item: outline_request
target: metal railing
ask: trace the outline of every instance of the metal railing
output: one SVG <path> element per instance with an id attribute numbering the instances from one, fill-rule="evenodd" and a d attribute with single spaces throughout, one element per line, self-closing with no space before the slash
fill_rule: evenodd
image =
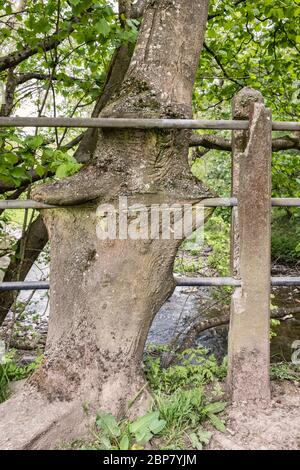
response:
<path id="1" fill-rule="evenodd" d="M 32 200 L 16 201 L 0 200 L 0 209 L 56 209 L 65 207 L 69 206 L 51 205 L 42 203 Z M 205 207 L 236 207 L 238 204 L 237 198 L 206 198 L 199 202 L 201 204 Z M 273 207 L 300 207 L 300 198 L 272 198 L 271 203 Z"/>
<path id="2" fill-rule="evenodd" d="M 56 128 L 60 127 L 77 128 L 112 128 L 121 129 L 125 128 L 138 129 L 190 129 L 233 130 L 245 130 L 249 129 L 249 120 L 198 120 L 176 119 L 139 119 L 117 118 L 71 118 L 23 117 L 0 117 L 0 128 L 11 127 L 47 127 Z M 237 287 L 241 286 L 241 281 L 231 277 L 226 277 L 202 278 L 175 278 L 176 286 L 228 286 Z M 64 206 L 58 206 L 50 205 L 30 200 L 20 200 L 16 201 L 0 200 L 0 209 L 50 209 L 61 208 Z M 0 291 L 15 290 L 46 290 L 50 288 L 49 282 L 28 282 L 4 282 L 0 283 Z M 237 198 L 233 197 L 229 198 L 210 198 L 204 199 L 201 203 L 206 207 L 235 207 L 238 203 Z M 300 131 L 300 122 L 288 122 L 272 121 L 272 131 Z M 273 277 L 271 280 L 271 286 L 293 286 L 300 285 L 300 277 Z M 277 207 L 289 206 L 290 207 L 300 207 L 300 198 L 273 198 L 271 201 L 272 206 Z"/>
<path id="3" fill-rule="evenodd" d="M 59 117 L 55 118 L 43 117 L 0 117 L 0 128 L 7 127 L 37 127 L 60 128 L 115 128 L 120 129 L 124 128 L 139 129 L 191 129 L 195 130 L 199 129 L 222 130 L 247 130 L 249 127 L 249 120 L 200 120 L 178 119 L 141 119 L 133 118 L 67 118 Z M 300 122 L 282 121 L 272 121 L 272 131 L 300 131 Z"/>

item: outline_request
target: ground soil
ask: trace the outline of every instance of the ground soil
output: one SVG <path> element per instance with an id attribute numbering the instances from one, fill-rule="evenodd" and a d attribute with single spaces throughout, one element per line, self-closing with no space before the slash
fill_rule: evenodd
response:
<path id="1" fill-rule="evenodd" d="M 209 450 L 300 450 L 300 384 L 286 381 L 274 381 L 272 384 L 272 399 L 269 405 L 258 403 L 254 403 L 250 404 L 245 402 L 238 405 L 232 405 L 227 408 L 226 415 L 226 425 L 227 429 L 226 433 L 215 432 L 209 446 Z"/>

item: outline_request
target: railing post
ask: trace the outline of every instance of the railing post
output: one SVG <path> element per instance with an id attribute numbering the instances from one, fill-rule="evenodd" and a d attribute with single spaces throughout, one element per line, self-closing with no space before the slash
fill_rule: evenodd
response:
<path id="1" fill-rule="evenodd" d="M 235 157 L 239 160 L 238 181 L 238 207 L 237 212 L 239 232 L 239 270 L 243 287 L 236 289 L 232 299 L 229 338 L 229 361 L 228 384 L 231 397 L 234 402 L 253 400 L 270 400 L 269 368 L 270 360 L 269 332 L 270 324 L 270 288 L 271 202 L 271 169 L 272 147 L 272 125 L 271 112 L 261 103 L 250 104 L 250 127 L 248 133 L 245 152 L 238 155 L 236 152 Z M 237 144 L 243 146 L 242 141 Z"/>
<path id="2" fill-rule="evenodd" d="M 248 120 L 251 106 L 256 102 L 259 103 L 263 103 L 263 97 L 260 92 L 249 87 L 244 87 L 241 91 L 236 94 L 233 100 L 232 110 L 233 120 Z M 248 134 L 248 130 L 237 130 L 232 132 L 232 162 L 231 195 L 233 197 L 238 197 L 239 181 L 239 160 L 240 154 L 244 152 L 247 146 Z M 240 277 L 239 264 L 239 233 L 237 208 L 233 208 L 232 212 L 231 233 L 231 272 L 232 276 Z"/>

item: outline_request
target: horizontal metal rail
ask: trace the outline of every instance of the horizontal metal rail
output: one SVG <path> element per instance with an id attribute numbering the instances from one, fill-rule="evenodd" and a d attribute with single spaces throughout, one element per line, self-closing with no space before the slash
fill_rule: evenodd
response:
<path id="1" fill-rule="evenodd" d="M 272 198 L 272 206 L 275 207 L 299 207 L 300 205 L 300 198 Z"/>
<path id="2" fill-rule="evenodd" d="M 242 284 L 240 280 L 230 277 L 226 277 L 198 278 L 194 278 L 184 277 L 182 278 L 176 278 L 175 280 L 177 286 L 198 287 L 222 286 L 241 287 Z M 273 287 L 284 286 L 300 286 L 300 277 L 271 277 L 271 284 Z"/>
<path id="3" fill-rule="evenodd" d="M 26 127 L 85 128 L 120 128 L 151 129 L 155 128 L 164 129 L 205 129 L 228 130 L 241 130 L 248 129 L 249 125 L 249 121 L 245 120 L 200 120 L 178 119 L 146 119 L 116 118 L 67 118 L 59 117 L 55 118 L 43 117 L 0 117 L 0 127 Z M 274 121 L 271 128 L 275 131 L 300 131 L 300 122 L 286 122 Z"/>
<path id="4" fill-rule="evenodd" d="M 230 120 L 214 120 L 216 121 L 204 120 L 174 119 L 142 119 L 120 118 L 74 118 L 22 117 L 0 117 L 0 127 L 40 127 L 95 128 L 116 128 L 120 129 L 124 128 L 139 129 L 152 129 L 156 128 L 163 129 L 207 129 L 230 130 L 239 130 L 248 129 L 249 125 L 249 121 Z"/>
<path id="5" fill-rule="evenodd" d="M 0 209 L 51 209 L 58 208 L 58 206 L 55 206 L 42 203 L 32 200 L 13 200 L 15 201 L 7 200 L 0 200 Z"/>
<path id="6" fill-rule="evenodd" d="M 51 209 L 67 207 L 67 206 L 50 205 L 31 200 L 18 200 L 14 201 L 8 200 L 0 200 L 0 209 Z M 206 207 L 232 207 L 237 206 L 238 203 L 237 198 L 207 198 L 202 200 L 199 204 L 202 204 Z M 272 198 L 271 202 L 273 207 L 300 207 L 300 198 Z"/>
<path id="7" fill-rule="evenodd" d="M 26 282 L 4 282 L 0 283 L 0 291 L 12 291 L 17 290 L 15 291 L 22 290 L 26 291 L 29 290 L 47 290 L 51 287 L 50 286 L 48 282 L 40 282 L 38 281 L 28 282 L 24 281 Z"/>
<path id="8" fill-rule="evenodd" d="M 181 277 L 183 278 L 175 277 L 176 286 L 193 287 L 207 287 L 220 286 L 241 287 L 241 280 L 230 277 L 198 277 L 197 278 Z M 28 282 L 4 282 L 0 283 L 0 291 L 27 290 L 46 290 L 50 289 L 50 284 L 47 282 Z M 271 277 L 271 284 L 273 287 L 284 286 L 300 286 L 300 277 Z"/>
<path id="9" fill-rule="evenodd" d="M 222 286 L 241 287 L 241 281 L 237 279 L 230 277 L 210 277 L 204 278 L 200 277 L 195 278 L 183 277 L 182 278 L 176 277 L 175 280 L 177 286 L 196 287 L 205 287 L 218 286 Z M 299 282 L 300 284 L 300 277 Z"/>

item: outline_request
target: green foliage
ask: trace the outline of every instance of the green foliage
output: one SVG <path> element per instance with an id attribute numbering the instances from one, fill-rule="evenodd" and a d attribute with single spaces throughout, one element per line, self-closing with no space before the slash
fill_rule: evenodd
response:
<path id="1" fill-rule="evenodd" d="M 222 151 L 211 151 L 203 158 L 199 158 L 194 161 L 192 165 L 192 171 L 195 177 L 205 182 L 207 186 L 212 188 L 216 193 L 222 197 L 230 197 L 231 181 L 231 158 L 230 153 Z M 223 136 L 230 139 L 230 134 L 227 132 L 223 132 Z M 222 135 L 221 131 L 218 135 Z"/>
<path id="2" fill-rule="evenodd" d="M 271 364 L 270 373 L 271 379 L 275 380 L 285 380 L 297 382 L 300 382 L 300 366 L 295 364 L 289 363 L 283 362 L 285 363 L 281 363 Z"/>
<path id="3" fill-rule="evenodd" d="M 11 0 L 0 0 L 0 16 L 1 20 L 0 39 L 2 50 L 6 53 L 21 51 L 25 48 L 34 48 L 37 52 L 20 63 L 14 71 L 19 78 L 32 73 L 41 78 L 21 82 L 16 89 L 14 99 L 16 106 L 13 111 L 17 111 L 19 107 L 30 107 L 30 112 L 45 115 L 81 116 L 90 114 L 90 107 L 100 94 L 103 88 L 114 49 L 123 43 L 133 44 L 136 40 L 139 22 L 135 20 L 120 20 L 113 2 L 100 0 L 27 0 L 25 10 L 18 14 Z M 34 173 L 41 178 L 54 175 L 59 178 L 71 175 L 80 168 L 71 155 L 63 151 L 63 140 L 69 136 L 69 140 L 78 135 L 78 131 L 58 129 L 38 130 L 38 135 L 29 135 L 31 130 L 0 129 L 0 181 L 14 187 L 20 187 L 25 180 L 30 182 Z M 8 76 L 6 72 L 1 72 L 0 77 L 0 94 L 4 88 Z M 49 51 L 44 50 L 44 43 L 57 40 L 56 46 Z"/>
<path id="4" fill-rule="evenodd" d="M 134 421 L 130 421 L 124 420 L 118 423 L 112 414 L 103 412 L 98 414 L 96 420 L 97 432 L 95 441 L 92 447 L 102 450 L 128 450 L 143 449 L 146 444 L 155 436 L 159 435 L 163 430 L 166 424 L 164 420 L 160 419 L 159 412 L 155 411 L 156 412 L 150 412 Z"/>
<path id="5" fill-rule="evenodd" d="M 82 165 L 77 162 L 74 157 L 65 152 L 59 151 L 61 150 L 57 150 L 50 154 L 50 158 L 53 157 L 53 159 L 49 166 L 50 170 L 54 172 L 57 178 L 63 178 L 67 176 L 70 176 L 76 172 L 80 169 Z M 49 159 L 49 152 L 46 158 Z"/>
<path id="6" fill-rule="evenodd" d="M 137 420 L 129 425 L 129 430 L 131 434 L 135 437 L 137 444 L 144 445 L 151 440 L 153 436 L 159 434 L 165 427 L 166 423 L 163 419 L 159 419 L 159 412 L 155 411 L 137 419 Z"/>
<path id="7" fill-rule="evenodd" d="M 196 387 L 191 389 L 179 389 L 171 395 L 166 395 L 162 393 L 157 393 L 155 396 L 155 403 L 160 413 L 160 415 L 166 422 L 166 432 L 173 434 L 179 433 L 184 430 L 197 429 L 199 425 L 208 419 L 211 424 L 217 429 L 225 433 L 225 427 L 223 422 L 218 418 L 217 414 L 223 412 L 226 406 L 226 402 L 220 402 L 208 403 L 201 388 Z"/>
<path id="8" fill-rule="evenodd" d="M 287 210 L 277 208 L 273 211 L 272 234 L 272 258 L 282 263 L 297 263 L 300 259 L 300 229 L 299 220 L 300 214 L 298 209 L 291 209 L 290 215 Z"/>
<path id="9" fill-rule="evenodd" d="M 9 384 L 12 382 L 24 379 L 31 375 L 34 370 L 41 364 L 42 357 L 38 357 L 35 361 L 30 364 L 26 366 L 19 366 L 15 360 L 15 356 L 12 352 L 4 356 L 1 361 L 0 366 L 0 403 L 6 400 L 9 396 Z"/>
<path id="10" fill-rule="evenodd" d="M 152 346 L 147 352 L 145 363 L 145 370 L 148 381 L 154 396 L 154 408 L 159 411 L 159 415 L 166 423 L 162 438 L 162 447 L 166 449 L 172 442 L 172 449 L 185 447 L 184 439 L 188 436 L 191 445 L 196 448 L 200 448 L 200 443 L 204 443 L 210 434 L 203 431 L 202 424 L 208 422 L 214 427 L 224 432 L 225 428 L 224 423 L 217 415 L 224 411 L 226 404 L 221 401 L 214 401 L 205 390 L 205 386 L 212 385 L 220 397 L 220 391 L 219 382 L 226 377 L 226 360 L 219 366 L 214 356 L 207 356 L 206 350 L 200 348 L 187 350 L 182 353 L 175 354 L 177 364 L 162 369 L 159 357 L 153 357 L 153 348 L 158 352 L 170 353 L 166 347 Z M 196 435 L 198 441 L 196 446 Z M 202 439 L 200 437 L 202 431 Z"/>
<path id="11" fill-rule="evenodd" d="M 205 240 L 206 244 L 212 248 L 212 254 L 209 256 L 208 261 L 209 266 L 216 270 L 221 276 L 225 276 L 229 274 L 229 270 L 230 250 L 230 224 L 220 215 L 216 212 L 214 216 L 210 219 L 205 226 Z"/>
<path id="12" fill-rule="evenodd" d="M 177 273 L 183 274 L 192 273 L 196 273 L 200 272 L 203 266 L 202 260 L 201 259 L 199 255 L 197 260 L 191 259 L 186 254 L 190 252 L 193 256 L 195 253 L 195 247 L 191 252 L 186 248 L 185 244 L 182 252 L 176 257 L 174 265 L 174 272 Z"/>
<path id="13" fill-rule="evenodd" d="M 272 224 L 272 259 L 284 263 L 296 263 L 300 258 L 300 249 L 299 208 L 274 208 Z M 208 264 L 221 275 L 225 276 L 229 274 L 230 230 L 230 210 L 218 208 L 205 226 L 205 243 L 214 249 L 208 259 Z M 231 178 L 231 172 L 230 157 L 223 152 L 212 152 L 207 158 L 195 160 L 192 169 L 194 175 L 216 190 L 220 196 L 226 197 L 230 196 Z M 299 156 L 292 152 L 274 154 L 272 170 L 273 180 L 273 197 L 299 197 L 300 192 L 300 176 Z M 186 261 L 178 259 L 176 266 L 177 271 L 188 272 L 190 266 L 185 266 Z"/>
<path id="14" fill-rule="evenodd" d="M 0 145 L 1 157 L 3 157 L 0 161 L 0 180 L 11 185 L 20 186 L 24 180 L 32 180 L 32 172 L 36 172 L 38 176 L 43 177 L 54 174 L 59 178 L 69 176 L 78 171 L 81 167 L 69 152 L 62 150 L 56 149 L 47 144 L 46 138 L 41 135 L 37 135 L 33 136 L 29 135 L 22 138 L 22 134 L 17 135 L 17 131 L 8 130 L 10 131 L 2 131 L 0 135 Z"/>
<path id="15" fill-rule="evenodd" d="M 203 445 L 207 445 L 209 443 L 212 436 L 212 433 L 203 429 L 201 426 L 200 428 L 198 428 L 196 432 L 189 433 L 188 436 L 191 443 L 192 447 L 198 450 L 202 450 L 203 449 Z"/>
<path id="16" fill-rule="evenodd" d="M 149 347 L 145 360 L 145 367 L 146 375 L 152 390 L 168 394 L 172 394 L 180 388 L 199 387 L 209 383 L 217 379 L 222 380 L 226 375 L 226 364 L 225 360 L 220 366 L 213 355 L 207 356 L 207 352 L 204 348 L 186 350 L 182 353 L 176 353 L 176 361 L 180 364 L 165 368 L 161 368 L 161 359 L 158 357 L 152 357 L 151 352 L 151 347 Z M 156 352 L 162 349 L 154 345 Z"/>
<path id="17" fill-rule="evenodd" d="M 273 154 L 272 165 L 272 189 L 273 197 L 300 197 L 300 177 L 299 156 L 299 152 L 293 151 L 287 151 L 285 152 L 279 152 Z M 289 209 L 295 212 L 297 209 Z"/>
<path id="18" fill-rule="evenodd" d="M 271 319 L 270 324 L 270 339 L 271 339 L 277 336 L 276 329 L 276 327 L 280 326 L 280 321 L 275 319 Z"/>
<path id="19" fill-rule="evenodd" d="M 198 74 L 197 85 L 195 89 L 194 104 L 196 111 L 212 114 L 216 112 L 222 112 L 225 118 L 230 112 L 229 101 L 238 90 L 247 85 L 259 89 L 266 99 L 267 105 L 273 109 L 275 118 L 285 120 L 287 116 L 299 119 L 300 112 L 298 95 L 299 91 L 297 80 L 299 76 L 300 0 L 273 1 L 269 0 L 259 0 L 255 2 L 243 1 L 242 2 L 213 0 L 210 4 L 210 14 L 211 18 L 208 24 L 205 41 L 206 45 L 202 54 Z"/>
<path id="20" fill-rule="evenodd" d="M 223 420 L 220 416 L 226 408 L 226 404 L 222 399 L 223 392 L 219 381 L 224 381 L 226 374 L 226 360 L 219 366 L 212 355 L 205 359 L 206 350 L 201 349 L 191 349 L 177 355 L 167 347 L 152 345 L 147 351 L 145 362 L 145 370 L 154 399 L 151 411 L 134 421 L 124 419 L 119 422 L 109 413 L 102 412 L 97 415 L 93 442 L 88 444 L 81 442 L 74 442 L 72 448 L 102 450 L 136 450 L 143 449 L 149 445 L 163 449 L 185 449 L 190 448 L 202 450 L 209 442 L 214 433 L 206 429 L 207 425 L 221 432 L 225 432 L 226 428 Z M 300 383 L 300 366 L 288 363 L 271 364 L 270 373 L 271 379 L 296 381 Z M 156 357 L 157 353 L 172 353 L 180 364 L 165 369 L 160 366 L 160 358 Z"/>

